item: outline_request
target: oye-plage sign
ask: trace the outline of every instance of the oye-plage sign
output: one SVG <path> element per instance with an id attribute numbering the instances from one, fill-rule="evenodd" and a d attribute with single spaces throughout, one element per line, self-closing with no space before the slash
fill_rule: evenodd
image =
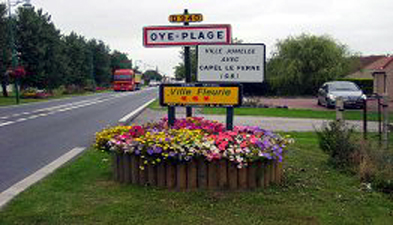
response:
<path id="1" fill-rule="evenodd" d="M 263 82 L 265 71 L 265 44 L 234 44 L 232 45 L 199 45 L 197 48 L 198 63 L 197 68 L 197 80 L 200 82 L 241 82 L 258 83 Z"/>
<path id="2" fill-rule="evenodd" d="M 161 26 L 145 27 L 143 28 L 144 42 L 144 47 L 165 46 L 187 46 L 203 44 L 229 44 L 231 41 L 231 25 L 205 25 L 203 26 Z"/>

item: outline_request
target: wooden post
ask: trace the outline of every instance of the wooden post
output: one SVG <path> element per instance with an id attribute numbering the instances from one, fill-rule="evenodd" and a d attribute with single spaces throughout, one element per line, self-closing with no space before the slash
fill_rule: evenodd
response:
<path id="1" fill-rule="evenodd" d="M 139 156 L 132 155 L 131 158 L 131 183 L 135 184 L 139 184 L 139 159 L 138 161 Z"/>
<path id="2" fill-rule="evenodd" d="M 256 169 L 257 165 L 254 163 L 253 163 L 249 165 L 247 169 L 248 171 L 247 170 L 248 176 L 248 187 L 251 189 L 255 189 L 257 186 L 257 180 L 256 173 L 257 167 Z"/>
<path id="3" fill-rule="evenodd" d="M 247 177 L 247 168 L 240 168 L 242 169 L 238 169 L 238 177 L 239 189 L 245 190 L 246 189 L 247 189 L 248 178 Z"/>
<path id="4" fill-rule="evenodd" d="M 148 183 L 152 186 L 157 186 L 157 167 L 154 165 L 149 165 L 148 168 Z"/>
<path id="5" fill-rule="evenodd" d="M 157 167 L 157 186 L 160 187 L 165 187 L 166 185 L 166 173 L 165 162 L 161 162 Z"/>
<path id="6" fill-rule="evenodd" d="M 141 185 L 145 185 L 147 180 L 146 179 L 146 173 L 147 167 L 144 163 L 144 159 L 139 157 L 139 166 L 144 166 L 144 169 L 139 169 L 139 184 Z"/>
<path id="7" fill-rule="evenodd" d="M 178 164 L 177 165 L 177 189 L 180 190 L 185 190 L 187 187 L 187 165 L 183 164 L 185 163 L 180 163 Z"/>
<path id="8" fill-rule="evenodd" d="M 208 187 L 210 190 L 214 190 L 217 189 L 218 185 L 217 168 L 217 162 L 213 161 L 212 160 L 209 164 L 208 162 Z"/>
<path id="9" fill-rule="evenodd" d="M 236 166 L 233 162 L 228 162 L 228 174 L 229 188 L 232 190 L 236 190 L 238 187 L 238 170 Z"/>
<path id="10" fill-rule="evenodd" d="M 343 121 L 344 119 L 343 113 L 344 111 L 344 105 L 343 98 L 340 96 L 336 98 L 336 120 L 339 121 Z"/>
<path id="11" fill-rule="evenodd" d="M 125 153 L 124 155 L 123 153 L 124 165 L 124 182 L 128 184 L 129 183 L 131 183 L 131 155 L 127 153 Z"/>
<path id="12" fill-rule="evenodd" d="M 187 166 L 187 186 L 188 190 L 195 190 L 197 187 L 197 162 L 194 158 Z"/>
<path id="13" fill-rule="evenodd" d="M 124 165 L 123 161 L 124 157 L 124 153 L 119 153 L 117 154 L 118 168 L 118 179 L 122 184 L 124 181 Z"/>
<path id="14" fill-rule="evenodd" d="M 176 166 L 169 162 L 166 165 L 166 180 L 167 188 L 170 189 L 174 189 L 176 184 Z"/>
<path id="15" fill-rule="evenodd" d="M 117 156 L 116 152 L 113 152 L 111 153 L 112 163 L 113 179 L 116 181 L 118 181 L 118 171 L 117 166 L 118 168 Z"/>
<path id="16" fill-rule="evenodd" d="M 228 187 L 228 171 L 227 160 L 220 160 L 218 164 L 218 185 L 220 189 L 227 189 Z"/>
<path id="17" fill-rule="evenodd" d="M 271 162 L 267 162 L 265 163 L 264 176 L 264 187 L 268 187 L 270 185 L 271 179 L 271 171 L 270 173 L 271 167 Z"/>
<path id="18" fill-rule="evenodd" d="M 387 150 L 388 150 L 388 125 L 389 121 L 388 104 L 388 96 L 384 94 L 383 99 L 383 134 L 382 140 L 384 149 Z"/>
<path id="19" fill-rule="evenodd" d="M 198 188 L 201 189 L 206 189 L 207 187 L 208 181 L 207 183 L 208 178 L 207 169 L 207 165 L 204 159 L 203 158 L 199 158 L 198 161 L 197 176 L 197 180 Z"/>
<path id="20" fill-rule="evenodd" d="M 265 163 L 264 163 L 260 161 L 258 161 L 257 164 L 257 172 L 256 170 L 257 176 L 257 187 L 259 188 L 263 188 L 265 187 L 264 182 L 265 167 Z"/>

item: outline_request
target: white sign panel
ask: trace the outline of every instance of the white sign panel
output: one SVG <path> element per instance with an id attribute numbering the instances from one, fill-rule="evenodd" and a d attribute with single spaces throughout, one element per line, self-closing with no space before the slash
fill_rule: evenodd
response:
<path id="1" fill-rule="evenodd" d="M 197 80 L 200 82 L 233 82 L 256 83 L 260 83 L 264 81 L 265 67 L 265 44 L 235 44 L 233 45 L 200 45 L 197 49 L 198 60 L 197 71 Z"/>
<path id="2" fill-rule="evenodd" d="M 231 25 L 206 25 L 204 26 L 173 26 L 151 27 L 143 27 L 144 41 L 144 47 L 165 46 L 186 46 L 204 44 L 229 44 L 231 41 Z"/>

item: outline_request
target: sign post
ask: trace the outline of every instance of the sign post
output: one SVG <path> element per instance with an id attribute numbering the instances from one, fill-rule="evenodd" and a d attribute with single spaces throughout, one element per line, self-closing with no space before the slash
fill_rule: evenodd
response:
<path id="1" fill-rule="evenodd" d="M 195 84 L 198 86 L 193 86 L 192 81 L 190 51 L 190 46 L 195 46 L 203 44 L 215 45 L 224 44 L 226 45 L 231 43 L 231 26 L 227 24 L 215 25 L 189 26 L 189 22 L 201 22 L 204 17 L 200 14 L 189 14 L 187 8 L 182 15 L 169 15 L 169 21 L 175 23 L 183 23 L 183 26 L 165 26 L 143 27 L 143 43 L 145 47 L 180 46 L 184 46 L 185 84 L 181 90 L 173 90 L 166 94 L 165 90 L 169 89 L 168 85 L 161 85 L 160 88 L 160 104 L 164 106 L 168 106 L 168 121 L 169 125 L 173 125 L 175 120 L 175 106 L 186 106 L 186 117 L 192 117 L 192 106 L 197 105 L 218 105 L 227 108 L 227 115 L 232 115 L 231 118 L 227 117 L 227 129 L 233 129 L 233 106 L 241 105 L 241 86 L 230 87 L 229 90 L 221 90 L 229 87 L 222 87 L 221 84 L 217 85 L 207 84 Z M 187 95 L 181 97 L 185 104 L 179 104 L 179 102 L 165 102 L 171 95 L 179 97 L 179 93 L 183 93 L 184 90 Z M 228 99 L 226 95 L 236 93 L 238 98 L 236 102 L 222 102 L 222 99 Z M 191 98 L 186 96 L 190 93 L 194 93 L 195 97 Z M 165 92 L 165 99 L 161 94 Z M 212 88 L 216 90 L 204 90 Z M 199 92 L 195 93 L 196 88 Z M 233 91 L 231 88 L 237 89 Z M 202 97 L 203 93 L 206 95 Z M 184 99 L 188 99 L 186 102 Z"/>
<path id="2" fill-rule="evenodd" d="M 190 52 L 190 48 L 189 46 L 185 46 L 184 49 L 184 56 L 185 74 L 185 81 L 186 83 L 190 83 L 192 82 L 191 73 L 191 67 Z M 192 108 L 188 106 L 187 108 L 186 106 L 186 117 L 192 117 Z M 188 16 L 188 11 L 186 8 L 184 11 L 184 15 Z M 189 22 L 184 22 L 184 26 L 188 26 L 189 24 Z"/>

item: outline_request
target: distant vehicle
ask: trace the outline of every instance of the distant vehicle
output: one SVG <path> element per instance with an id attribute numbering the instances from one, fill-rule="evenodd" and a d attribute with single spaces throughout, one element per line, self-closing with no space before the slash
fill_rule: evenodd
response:
<path id="1" fill-rule="evenodd" d="M 135 89 L 135 75 L 133 70 L 131 69 L 118 69 L 117 71 L 116 69 L 113 75 L 113 90 L 116 91 L 134 91 Z"/>
<path id="2" fill-rule="evenodd" d="M 351 107 L 362 108 L 363 104 L 363 100 L 366 99 L 366 95 L 363 92 L 355 83 L 347 81 L 333 81 L 324 83 L 318 91 L 318 105 L 322 105 L 328 108 L 334 108 L 335 106 L 337 97 L 343 97 L 344 107 Z"/>
<path id="3" fill-rule="evenodd" d="M 157 86 L 161 83 L 160 82 L 153 80 L 152 79 L 149 83 L 149 86 L 153 86 L 151 87 Z"/>
<path id="4" fill-rule="evenodd" d="M 135 73 L 135 90 L 140 90 L 142 85 L 142 74 L 138 73 Z"/>

